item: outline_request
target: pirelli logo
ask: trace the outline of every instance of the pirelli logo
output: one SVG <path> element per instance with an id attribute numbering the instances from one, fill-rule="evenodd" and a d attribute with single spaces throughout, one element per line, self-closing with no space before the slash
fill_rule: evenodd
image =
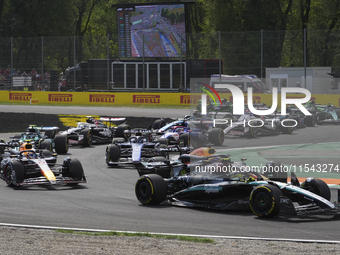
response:
<path id="1" fill-rule="evenodd" d="M 160 104 L 160 95 L 133 95 L 133 103 L 144 104 L 142 103 L 153 104 Z"/>
<path id="2" fill-rule="evenodd" d="M 30 100 L 32 96 L 32 94 L 30 93 L 19 93 L 13 92 L 15 93 L 9 93 L 9 100 L 12 101 L 30 101 Z"/>
<path id="3" fill-rule="evenodd" d="M 92 103 L 114 103 L 115 101 L 115 95 L 107 94 L 90 94 L 89 97 L 89 102 Z"/>
<path id="4" fill-rule="evenodd" d="M 72 94 L 49 94 L 48 101 L 51 102 L 72 102 L 73 96 Z"/>
<path id="5" fill-rule="evenodd" d="M 180 104 L 198 104 L 200 99 L 201 99 L 201 96 L 199 95 L 192 95 L 188 94 L 190 95 L 181 95 L 180 98 Z"/>

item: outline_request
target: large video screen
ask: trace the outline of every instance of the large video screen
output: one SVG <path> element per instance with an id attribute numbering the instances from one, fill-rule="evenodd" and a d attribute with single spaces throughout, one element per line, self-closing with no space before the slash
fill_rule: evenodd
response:
<path id="1" fill-rule="evenodd" d="M 117 7 L 118 40 L 119 52 L 119 57 L 123 58 L 140 57 L 180 57 L 186 55 L 185 11 L 184 4 L 164 4 L 160 5 L 141 5 Z"/>

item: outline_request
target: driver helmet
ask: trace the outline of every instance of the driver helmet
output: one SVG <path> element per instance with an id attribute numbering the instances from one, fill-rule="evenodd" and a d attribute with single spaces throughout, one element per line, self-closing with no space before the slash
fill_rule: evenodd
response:
<path id="1" fill-rule="evenodd" d="M 28 152 L 23 152 L 23 154 L 24 154 L 26 158 L 30 159 L 31 158 L 35 158 L 36 156 L 36 154 L 35 153 L 31 151 L 26 151 Z"/>
<path id="2" fill-rule="evenodd" d="M 138 139 L 138 143 L 146 143 L 147 142 L 147 138 L 145 137 L 141 137 Z"/>
<path id="3" fill-rule="evenodd" d="M 35 134 L 33 133 L 27 133 L 24 135 L 25 139 L 29 140 L 33 140 L 35 138 Z"/>
<path id="4" fill-rule="evenodd" d="M 31 143 L 22 143 L 19 148 L 19 151 L 29 150 L 33 149 L 33 147 Z"/>
<path id="5" fill-rule="evenodd" d="M 19 148 L 19 151 L 24 151 L 23 154 L 25 157 L 29 158 L 33 158 L 35 156 L 34 152 L 30 151 L 26 151 L 26 150 L 30 150 L 34 148 L 33 147 L 31 143 L 22 143 Z"/>

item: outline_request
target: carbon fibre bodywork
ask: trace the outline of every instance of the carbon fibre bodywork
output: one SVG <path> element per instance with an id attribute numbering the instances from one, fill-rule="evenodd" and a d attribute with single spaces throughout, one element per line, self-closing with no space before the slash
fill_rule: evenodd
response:
<path id="1" fill-rule="evenodd" d="M 185 153 L 189 151 L 189 147 L 181 147 L 178 145 L 168 145 L 167 139 L 158 139 L 157 141 L 153 141 L 152 136 L 153 131 L 147 130 L 133 130 L 132 132 L 136 131 L 135 135 L 131 136 L 127 141 L 121 138 L 117 138 L 113 139 L 113 143 L 108 145 L 105 152 L 105 159 L 108 166 L 116 166 L 120 164 L 132 164 L 136 165 L 142 162 L 153 162 L 157 161 L 161 162 L 169 158 L 169 153 Z"/>
<path id="2" fill-rule="evenodd" d="M 121 124 L 117 126 L 114 124 L 125 122 L 125 118 L 102 117 L 98 120 L 88 115 L 86 122 L 78 122 L 76 127 L 71 127 L 65 131 L 60 132 L 60 134 L 67 135 L 70 145 L 82 145 L 87 148 L 93 144 L 110 143 L 114 137 L 125 137 L 124 132 L 125 130 L 129 130 L 131 128 L 126 124 Z"/>
<path id="3" fill-rule="evenodd" d="M 256 215 L 260 217 L 274 217 L 280 213 L 290 215 L 298 215 L 322 213 L 339 213 L 339 202 L 330 202 L 330 191 L 328 186 L 322 181 L 318 179 L 310 178 L 300 185 L 299 182 L 290 183 L 271 180 L 256 172 L 250 173 L 246 173 L 241 171 L 231 172 L 217 172 L 205 171 L 202 167 L 200 172 L 193 172 L 187 175 L 168 178 L 163 179 L 162 177 L 156 174 L 149 174 L 141 176 L 136 183 L 135 191 L 138 201 L 145 205 L 164 203 L 179 206 L 202 208 L 218 210 L 250 210 Z M 292 179 L 296 178 L 293 174 Z"/>
<path id="4" fill-rule="evenodd" d="M 1 164 L 0 177 L 6 182 L 8 186 L 21 186 L 44 185 L 54 185 L 86 183 L 86 178 L 81 163 L 76 159 L 69 157 L 65 158 L 62 164 L 57 164 L 57 155 L 47 150 L 34 150 L 36 149 L 19 151 L 10 149 L 1 154 Z"/>

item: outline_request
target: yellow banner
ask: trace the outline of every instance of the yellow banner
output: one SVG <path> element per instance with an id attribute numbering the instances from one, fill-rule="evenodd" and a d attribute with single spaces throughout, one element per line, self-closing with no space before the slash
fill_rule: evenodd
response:
<path id="1" fill-rule="evenodd" d="M 197 93 L 164 93 L 118 92 L 65 92 L 31 91 L 0 91 L 0 102 L 48 104 L 90 105 L 153 105 L 157 106 L 166 105 L 188 106 L 191 104 L 197 104 L 201 98 L 201 94 Z M 328 94 L 330 95 L 312 95 L 312 100 L 319 104 L 327 104 L 329 103 L 340 108 L 340 95 Z M 253 94 L 253 103 L 265 103 L 268 105 L 272 105 L 272 94 Z M 232 94 L 228 93 L 222 93 L 218 95 L 222 98 L 221 99 L 225 98 L 229 101 L 232 101 Z M 286 98 L 304 98 L 304 95 L 300 94 L 288 94 Z M 281 95 L 278 93 L 278 107 L 280 107 Z M 245 102 L 247 102 L 247 96 L 245 93 Z"/>

